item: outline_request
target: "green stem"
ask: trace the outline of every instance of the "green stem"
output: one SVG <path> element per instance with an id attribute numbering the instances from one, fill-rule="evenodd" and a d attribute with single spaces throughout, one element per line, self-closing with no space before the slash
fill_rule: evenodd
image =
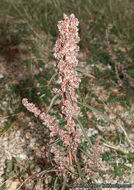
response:
<path id="1" fill-rule="evenodd" d="M 58 73 L 57 71 L 51 78 L 48 84 L 49 86 L 54 78 L 55 78 Z"/>
<path id="2" fill-rule="evenodd" d="M 83 126 L 78 118 L 77 117 L 75 118 L 79 124 L 80 127 L 83 133 L 83 134 L 89 143 L 90 147 L 94 150 L 95 150 L 90 139 L 87 135 L 83 127 Z"/>
<path id="3" fill-rule="evenodd" d="M 53 190 L 57 190 L 56 189 L 58 177 L 56 177 L 54 184 Z"/>
<path id="4" fill-rule="evenodd" d="M 52 99 L 48 109 L 46 113 L 47 115 L 48 113 L 52 107 L 56 99 L 59 95 L 60 94 L 56 94 Z"/>
<path id="5" fill-rule="evenodd" d="M 94 112 L 98 113 L 97 114 L 102 116 L 105 120 L 110 121 L 109 117 L 105 114 L 105 115 L 96 109 L 91 106 L 87 105 L 88 104 L 78 102 L 78 104 L 79 104 L 88 108 Z"/>
<path id="6" fill-rule="evenodd" d="M 79 175 L 80 178 L 83 178 L 81 172 L 81 168 L 76 156 L 75 154 L 74 156 L 75 160 L 77 167 L 77 168 Z"/>
<path id="7" fill-rule="evenodd" d="M 73 104 L 72 99 L 69 92 L 68 87 L 66 90 L 70 101 L 73 106 Z"/>
<path id="8" fill-rule="evenodd" d="M 93 156 L 87 152 L 86 153 L 83 149 L 79 148 L 82 152 L 92 160 L 94 159 L 92 158 Z"/>
<path id="9" fill-rule="evenodd" d="M 86 73 L 82 70 L 80 68 L 76 68 L 74 69 L 80 72 L 86 76 L 90 77 L 95 79 L 96 78 L 92 75 L 88 73 Z"/>
<path id="10" fill-rule="evenodd" d="M 63 185 L 61 190 L 64 190 L 66 185 L 67 177 L 65 177 L 64 180 Z"/>

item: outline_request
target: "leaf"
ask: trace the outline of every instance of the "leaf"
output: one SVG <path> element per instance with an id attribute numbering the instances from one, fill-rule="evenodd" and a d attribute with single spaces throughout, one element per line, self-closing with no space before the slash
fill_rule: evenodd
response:
<path id="1" fill-rule="evenodd" d="M 119 164 L 120 167 L 125 169 L 129 171 L 132 169 L 124 164 L 119 163 L 121 164 Z"/>
<path id="2" fill-rule="evenodd" d="M 94 78 L 94 79 L 96 78 L 92 75 L 88 73 L 86 73 L 82 70 L 80 68 L 76 68 L 74 69 L 82 73 L 86 76 L 91 77 L 89 78 Z"/>
<path id="3" fill-rule="evenodd" d="M 48 114 L 48 113 L 52 107 L 56 99 L 60 94 L 56 94 L 52 99 L 48 109 L 46 113 Z"/>
<path id="4" fill-rule="evenodd" d="M 54 184 L 53 190 L 56 190 L 58 177 L 56 177 Z"/>
<path id="5" fill-rule="evenodd" d="M 77 122 L 78 122 L 81 129 L 83 133 L 83 134 L 89 143 L 90 147 L 92 147 L 94 150 L 94 148 L 91 142 L 89 137 L 87 136 L 87 132 L 86 134 L 84 127 L 83 129 L 83 126 L 78 118 L 76 117 Z"/>
<path id="6" fill-rule="evenodd" d="M 51 83 L 54 79 L 58 73 L 57 71 L 54 75 L 53 74 L 48 84 L 49 86 Z"/>
<path id="7" fill-rule="evenodd" d="M 93 156 L 86 151 L 81 148 L 79 148 L 84 154 L 92 160 L 93 160 L 92 157 Z"/>
<path id="8" fill-rule="evenodd" d="M 12 170 L 13 165 L 12 160 L 7 160 L 7 172 L 13 171 Z"/>
<path id="9" fill-rule="evenodd" d="M 91 106 L 84 103 L 81 103 L 79 102 L 77 103 L 88 108 L 92 111 L 97 113 L 98 115 L 102 116 L 105 120 L 110 121 L 109 117 L 105 114 L 104 114 Z"/>
<path id="10" fill-rule="evenodd" d="M 66 90 L 69 97 L 69 99 L 72 105 L 73 105 L 72 99 L 70 94 L 68 88 Z"/>
<path id="11" fill-rule="evenodd" d="M 115 168 L 115 174 L 118 176 L 122 176 L 122 172 L 121 168 Z"/>
<path id="12" fill-rule="evenodd" d="M 17 121 L 18 120 L 15 121 L 11 124 L 8 125 L 4 127 L 0 133 L 0 135 L 2 135 L 6 133 L 14 126 Z"/>
<path id="13" fill-rule="evenodd" d="M 9 123 L 7 126 L 6 124 L 5 128 L 4 126 L 0 132 L 0 134 L 3 132 L 7 131 L 9 129 L 10 125 Z"/>

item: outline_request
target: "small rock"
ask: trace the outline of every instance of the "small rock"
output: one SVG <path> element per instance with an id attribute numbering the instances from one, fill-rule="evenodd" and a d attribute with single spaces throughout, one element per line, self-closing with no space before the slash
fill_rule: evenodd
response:
<path id="1" fill-rule="evenodd" d="M 91 112 L 87 112 L 87 115 L 89 119 L 91 119 L 93 115 Z"/>
<path id="2" fill-rule="evenodd" d="M 109 118 L 111 119 L 115 119 L 116 117 L 116 115 L 112 113 L 109 113 Z"/>
<path id="3" fill-rule="evenodd" d="M 129 147 L 129 145 L 126 141 L 124 145 L 125 147 Z"/>
<path id="4" fill-rule="evenodd" d="M 4 78 L 4 75 L 2 74 L 0 74 L 0 79 Z"/>
<path id="5" fill-rule="evenodd" d="M 37 139 L 36 138 L 32 138 L 31 141 L 31 143 L 35 143 Z"/>
<path id="6" fill-rule="evenodd" d="M 116 94 L 120 92 L 119 91 L 117 88 L 111 88 L 111 91 Z"/>
<path id="7" fill-rule="evenodd" d="M 53 177 L 49 176 L 45 179 L 45 184 L 49 184 L 52 180 L 52 178 Z"/>
<path id="8" fill-rule="evenodd" d="M 130 134 L 129 137 L 129 139 L 134 140 L 134 134 Z"/>
<path id="9" fill-rule="evenodd" d="M 31 135 L 28 131 L 26 134 L 26 138 L 28 139 L 32 136 Z"/>
<path id="10" fill-rule="evenodd" d="M 93 135 L 98 134 L 98 131 L 96 130 L 94 130 L 90 133 Z"/>
<path id="11" fill-rule="evenodd" d="M 30 156 L 29 158 L 30 160 L 34 160 L 34 156 Z"/>
<path id="12" fill-rule="evenodd" d="M 41 157 L 41 151 L 39 150 L 37 150 L 36 149 L 35 154 L 37 157 Z"/>
<path id="13" fill-rule="evenodd" d="M 114 125 L 110 125 L 110 131 L 114 131 L 116 128 L 116 126 Z"/>
<path id="14" fill-rule="evenodd" d="M 24 160 L 28 157 L 24 154 L 20 154 L 19 157 L 20 159 Z"/>
<path id="15" fill-rule="evenodd" d="M 123 107 L 119 104 L 116 105 L 116 110 L 119 111 L 123 111 Z"/>
<path id="16" fill-rule="evenodd" d="M 17 180 L 15 181 L 7 180 L 6 184 L 7 190 L 16 190 L 19 183 L 19 181 Z"/>
<path id="17" fill-rule="evenodd" d="M 119 126 L 117 126 L 117 128 L 118 132 L 122 133 L 123 132 L 121 127 Z"/>
<path id="18" fill-rule="evenodd" d="M 41 168 L 38 166 L 35 167 L 35 172 L 39 172 L 37 173 L 41 172 Z"/>

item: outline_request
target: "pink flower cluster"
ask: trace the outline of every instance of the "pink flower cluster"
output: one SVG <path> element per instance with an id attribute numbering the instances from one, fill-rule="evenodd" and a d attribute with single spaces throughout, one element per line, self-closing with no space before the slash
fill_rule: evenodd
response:
<path id="1" fill-rule="evenodd" d="M 73 172 L 75 172 L 75 170 L 71 165 L 70 167 L 69 157 L 64 154 L 64 150 L 59 146 L 55 145 L 57 146 L 53 146 L 51 149 L 51 153 L 53 153 L 55 155 L 53 160 L 55 161 L 58 166 L 59 164 L 59 170 L 58 172 L 60 176 L 66 177 L 66 174 L 69 173 L 67 169 L 67 168 Z"/>
<path id="2" fill-rule="evenodd" d="M 93 150 L 90 152 L 92 156 L 92 159 L 94 160 L 90 160 L 86 158 L 85 159 L 85 173 L 90 173 L 93 179 L 95 179 L 96 178 L 98 173 L 96 172 L 98 171 L 92 171 L 91 168 L 96 169 L 100 168 L 99 167 L 98 163 L 99 163 L 100 154 L 99 149 L 99 145 L 101 137 L 99 136 L 98 136 L 95 142 L 94 146 L 94 150 Z M 90 171 L 88 171 L 88 168 L 90 168 Z"/>
<path id="3" fill-rule="evenodd" d="M 66 88 L 68 87 L 73 99 L 73 101 L 76 101 L 77 95 L 75 95 L 75 93 L 74 88 L 78 88 L 79 86 L 80 78 L 77 77 L 77 72 L 73 69 L 78 65 L 77 54 L 78 50 L 79 52 L 79 46 L 78 48 L 77 44 L 80 40 L 79 36 L 78 35 L 78 29 L 77 27 L 79 23 L 77 18 L 75 18 L 74 14 L 71 14 L 70 17 L 68 17 L 64 14 L 63 19 L 64 17 L 64 21 L 60 21 L 58 25 L 59 31 L 60 33 L 59 38 L 57 41 L 54 49 L 55 51 L 54 55 L 55 57 L 58 61 L 57 66 L 59 70 L 59 74 L 58 75 L 59 77 L 57 82 L 60 84 L 61 84 L 61 90 L 62 92 L 66 92 Z"/>
<path id="4" fill-rule="evenodd" d="M 77 45 L 77 43 L 81 40 L 78 36 L 78 29 L 77 27 L 79 23 L 77 18 L 75 18 L 74 14 L 71 14 L 68 18 L 64 13 L 63 19 L 65 20 L 58 22 L 58 27 L 60 34 L 55 46 L 55 51 L 54 55 L 58 62 L 56 65 L 59 71 L 57 83 L 61 84 L 61 88 L 59 89 L 54 88 L 53 90 L 56 94 L 59 93 L 62 97 L 62 99 L 60 105 L 60 113 L 62 117 L 66 120 L 65 130 L 64 130 L 60 128 L 58 120 L 54 117 L 49 115 L 47 115 L 43 112 L 40 111 L 33 103 L 29 103 L 27 99 L 25 97 L 22 101 L 23 104 L 29 111 L 34 113 L 35 117 L 39 117 L 49 129 L 51 131 L 50 134 L 51 137 L 58 135 L 63 142 L 64 148 L 65 153 L 67 149 L 70 144 L 70 149 L 72 153 L 72 157 L 75 150 L 77 150 L 78 143 L 82 142 L 81 141 L 81 135 L 79 129 L 76 130 L 74 121 L 76 116 L 79 114 L 80 109 L 77 105 L 77 100 L 78 96 L 75 92 L 75 89 L 79 87 L 79 84 L 81 80 L 77 77 L 77 73 L 74 68 L 77 66 L 78 62 L 77 58 L 77 53 L 79 49 Z M 60 155 L 58 149 L 54 148 L 53 149 L 54 159 L 57 164 L 63 176 L 70 172 L 65 169 L 65 165 L 70 165 L 69 161 L 68 156 L 64 156 L 64 160 Z"/>
<path id="5" fill-rule="evenodd" d="M 59 132 L 59 122 L 56 120 L 55 119 L 53 116 L 47 115 L 36 107 L 33 103 L 29 103 L 27 99 L 25 97 L 22 101 L 23 105 L 31 112 L 34 113 L 35 116 L 37 117 L 37 116 L 43 121 L 46 126 L 48 126 L 50 131 L 51 131 L 50 136 L 54 136 L 58 134 Z"/>
<path id="6" fill-rule="evenodd" d="M 77 54 L 79 50 L 79 48 L 77 44 L 80 40 L 79 36 L 78 35 L 78 29 L 77 27 L 79 23 L 78 19 L 72 14 L 68 17 L 64 13 L 63 18 L 65 20 L 59 21 L 58 26 L 59 31 L 60 33 L 54 49 L 55 51 L 54 55 L 57 60 L 58 60 L 57 67 L 59 69 L 58 78 L 58 83 L 61 84 L 61 89 L 54 89 L 54 92 L 57 93 L 61 92 L 62 99 L 61 104 L 61 113 L 67 122 L 67 124 L 65 127 L 68 132 L 68 133 L 73 135 L 75 131 L 75 126 L 74 119 L 78 114 L 80 110 L 80 109 L 77 105 L 77 100 L 78 96 L 75 92 L 75 88 L 79 87 L 80 80 L 81 81 L 79 77 L 77 77 L 77 73 L 74 68 L 78 65 Z M 77 142 L 73 141 L 74 147 L 73 144 L 71 149 L 76 150 Z M 70 100 L 70 96 L 71 98 L 71 102 Z"/>

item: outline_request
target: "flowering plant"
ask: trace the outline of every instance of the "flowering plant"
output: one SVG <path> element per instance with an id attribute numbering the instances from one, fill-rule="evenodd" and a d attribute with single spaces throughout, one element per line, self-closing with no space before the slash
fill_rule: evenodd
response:
<path id="1" fill-rule="evenodd" d="M 76 154 L 79 143 L 81 143 L 82 139 L 82 132 L 86 137 L 91 144 L 78 118 L 80 111 L 80 109 L 77 104 L 77 100 L 78 96 L 75 91 L 75 89 L 79 88 L 79 84 L 81 81 L 77 74 L 75 68 L 78 64 L 77 56 L 79 49 L 77 44 L 80 40 L 78 33 L 78 29 L 77 27 L 79 23 L 78 19 L 72 13 L 69 18 L 65 13 L 63 16 L 63 20 L 58 23 L 59 34 L 59 38 L 56 43 L 54 50 L 55 51 L 54 55 L 57 60 L 56 66 L 58 69 L 58 78 L 57 83 L 61 85 L 60 89 L 54 88 L 53 91 L 56 95 L 58 95 L 62 97 L 60 104 L 60 116 L 65 119 L 66 123 L 64 129 L 60 127 L 59 122 L 54 116 L 47 115 L 50 108 L 47 112 L 47 114 L 38 109 L 33 103 L 29 103 L 25 97 L 22 101 L 23 104 L 29 111 L 34 113 L 35 117 L 39 117 L 50 130 L 50 135 L 52 138 L 51 142 L 55 142 L 55 138 L 58 136 L 61 141 L 63 142 L 63 146 L 61 147 L 56 144 L 52 145 L 51 151 L 54 155 L 54 159 L 53 159 L 58 167 L 59 176 L 60 175 L 64 177 L 70 174 L 73 176 L 76 167 L 73 167 L 73 160 L 77 161 Z M 86 172 L 88 165 L 88 159 L 85 161 L 86 165 Z M 96 157 L 95 162 L 96 168 L 98 167 Z M 75 120 L 80 124 L 81 125 L 76 125 Z M 95 151 L 92 151 L 91 157 L 92 156 Z M 97 149 L 98 147 L 98 141 L 97 143 Z M 93 155 L 98 155 L 97 153 Z"/>

